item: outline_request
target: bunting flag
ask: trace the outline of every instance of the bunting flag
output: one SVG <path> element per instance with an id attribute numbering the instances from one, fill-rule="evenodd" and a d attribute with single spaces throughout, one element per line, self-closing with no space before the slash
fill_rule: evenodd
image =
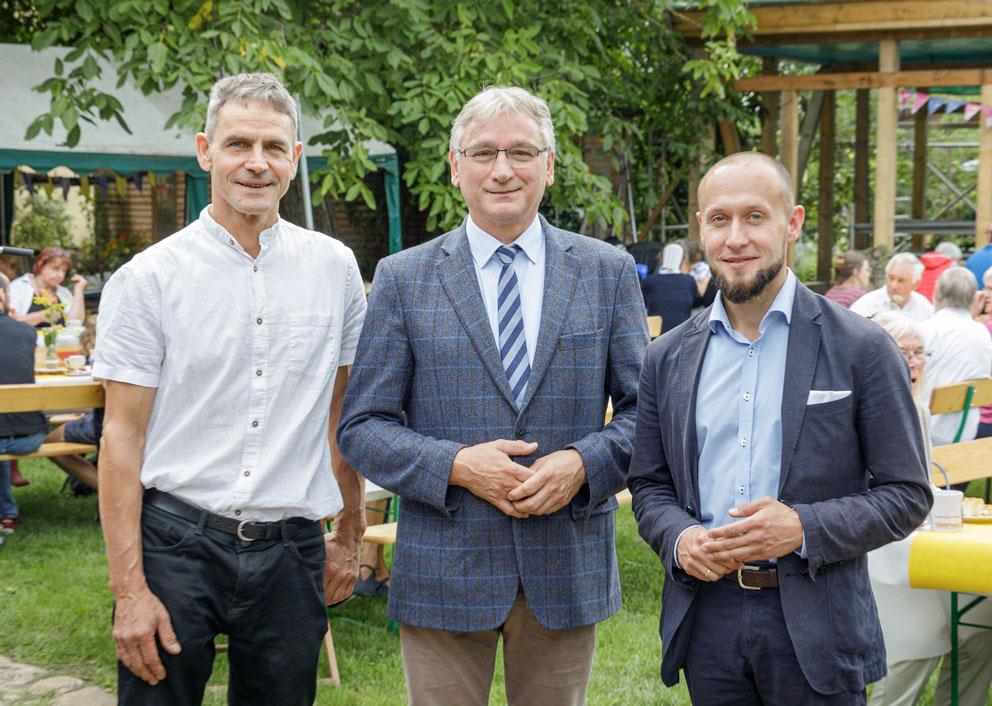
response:
<path id="1" fill-rule="evenodd" d="M 64 177 L 60 179 L 60 184 L 64 201 L 67 200 L 69 190 L 72 185 L 72 179 Z"/>
<path id="2" fill-rule="evenodd" d="M 50 199 L 52 195 L 53 191 L 53 184 L 50 177 L 44 181 L 43 186 L 46 196 Z"/>
<path id="3" fill-rule="evenodd" d="M 157 185 L 157 175 L 153 172 L 148 172 L 149 185 L 151 189 L 155 189 Z"/>
<path id="4" fill-rule="evenodd" d="M 127 189 L 127 183 L 124 178 L 120 176 L 115 176 L 115 187 L 118 194 L 121 199 L 123 199 L 126 197 Z"/>
<path id="5" fill-rule="evenodd" d="M 984 117 L 987 127 L 992 128 L 992 106 L 984 106 L 980 104 L 955 99 L 932 96 L 926 92 L 900 88 L 898 92 L 898 102 L 901 110 L 907 110 L 912 114 L 917 114 L 925 105 L 927 110 L 927 116 L 936 116 L 939 120 L 939 113 L 949 114 L 963 109 L 962 117 L 964 122 L 968 122 L 981 112 Z"/>
<path id="6" fill-rule="evenodd" d="M 142 184 L 142 174 L 138 173 L 132 176 L 132 180 L 136 188 L 139 193 L 143 193 Z"/>
<path id="7" fill-rule="evenodd" d="M 963 120 L 966 122 L 970 121 L 975 115 L 977 113 L 981 110 L 981 105 L 972 103 L 967 103 L 964 108 L 963 115 Z"/>
<path id="8" fill-rule="evenodd" d="M 898 92 L 899 104 L 900 107 L 903 108 L 910 104 L 913 99 L 916 93 L 906 88 L 900 88 Z"/>
<path id="9" fill-rule="evenodd" d="M 935 96 L 931 96 L 928 101 L 927 106 L 927 115 L 931 116 L 946 104 L 945 99 Z"/>
<path id="10" fill-rule="evenodd" d="M 985 117 L 985 127 L 988 129 L 992 129 L 992 106 L 982 106 L 983 113 Z"/>
<path id="11" fill-rule="evenodd" d="M 96 185 L 101 197 L 106 198 L 107 194 L 108 178 L 104 175 L 96 175 L 93 180 L 95 181 Z"/>
<path id="12" fill-rule="evenodd" d="M 87 201 L 91 199 L 91 189 L 90 180 L 88 176 L 84 176 L 79 178 L 79 185 L 84 197 Z"/>
<path id="13" fill-rule="evenodd" d="M 946 103 L 944 111 L 945 113 L 950 114 L 955 112 L 962 107 L 966 105 L 966 101 L 950 100 Z"/>
<path id="14" fill-rule="evenodd" d="M 929 94 L 925 93 L 917 93 L 912 103 L 910 111 L 912 114 L 916 114 L 924 105 L 926 105 L 929 99 Z"/>
<path id="15" fill-rule="evenodd" d="M 34 196 L 34 176 L 29 173 L 23 173 L 22 176 L 24 185 L 28 192 L 30 196 Z"/>
<path id="16" fill-rule="evenodd" d="M 15 187 L 23 185 L 33 196 L 35 187 L 41 185 L 49 199 L 56 188 L 60 189 L 64 200 L 67 200 L 71 187 L 76 186 L 80 187 L 83 197 L 88 200 L 91 196 L 91 187 L 94 182 L 100 191 L 105 197 L 111 178 L 114 182 L 114 188 L 121 198 L 126 198 L 128 183 L 133 183 L 139 193 L 143 193 L 144 180 L 147 176 L 150 187 L 155 188 L 160 181 L 153 172 L 137 172 L 127 177 L 111 174 L 97 174 L 89 176 L 75 177 L 51 177 L 27 171 L 13 170 L 12 175 Z"/>

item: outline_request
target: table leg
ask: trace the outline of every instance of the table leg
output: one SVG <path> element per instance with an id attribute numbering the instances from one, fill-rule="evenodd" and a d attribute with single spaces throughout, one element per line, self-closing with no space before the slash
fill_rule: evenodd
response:
<path id="1" fill-rule="evenodd" d="M 957 706 L 958 702 L 958 631 L 959 627 L 958 623 L 959 619 L 958 610 L 958 593 L 953 591 L 950 593 L 951 607 L 950 623 L 951 635 L 951 677 L 950 700 L 951 706 Z"/>

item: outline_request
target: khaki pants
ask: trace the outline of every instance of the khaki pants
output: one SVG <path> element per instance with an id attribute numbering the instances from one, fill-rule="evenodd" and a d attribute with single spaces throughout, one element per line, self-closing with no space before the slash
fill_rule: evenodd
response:
<path id="1" fill-rule="evenodd" d="M 492 681 L 498 640 L 502 633 L 506 693 L 509 706 L 578 706 L 584 703 L 595 650 L 595 625 L 566 630 L 549 630 L 540 625 L 530 611 L 524 596 L 520 591 L 504 624 L 496 630 L 475 632 L 455 632 L 400 625 L 400 635 L 407 689 L 411 706 L 487 706 Z"/>

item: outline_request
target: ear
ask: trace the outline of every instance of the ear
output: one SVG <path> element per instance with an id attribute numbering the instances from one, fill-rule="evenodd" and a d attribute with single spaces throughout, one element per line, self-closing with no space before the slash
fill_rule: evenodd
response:
<path id="1" fill-rule="evenodd" d="M 554 166 L 556 154 L 555 152 L 549 150 L 546 167 L 547 171 L 546 176 L 546 186 L 551 186 L 554 182 Z"/>
<path id="2" fill-rule="evenodd" d="M 296 142 L 293 148 L 292 158 L 293 166 L 293 173 L 291 178 L 295 178 L 297 174 L 298 167 L 301 154 L 302 154 L 303 146 L 302 142 Z"/>
<path id="3" fill-rule="evenodd" d="M 212 167 L 212 160 L 209 153 L 210 145 L 206 133 L 200 132 L 195 137 L 197 160 L 200 166 L 204 171 L 209 172 Z"/>
<path id="4" fill-rule="evenodd" d="M 450 178 L 452 185 L 459 188 L 459 164 L 458 160 L 459 156 L 454 150 L 449 150 L 449 155 L 448 155 L 450 170 Z"/>
<path id="5" fill-rule="evenodd" d="M 805 218 L 805 208 L 801 205 L 796 205 L 793 209 L 788 222 L 788 233 L 787 242 L 796 242 L 799 238 Z"/>

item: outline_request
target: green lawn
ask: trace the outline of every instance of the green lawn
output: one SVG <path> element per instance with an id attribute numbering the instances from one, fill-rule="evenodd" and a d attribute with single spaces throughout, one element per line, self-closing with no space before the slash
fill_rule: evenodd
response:
<path id="1" fill-rule="evenodd" d="M 0 550 L 0 655 L 84 677 L 112 690 L 115 679 L 114 651 L 110 634 L 111 596 L 106 586 L 106 568 L 99 525 L 95 523 L 96 497 L 76 498 L 58 492 L 64 477 L 49 461 L 22 461 L 22 469 L 32 485 L 14 490 L 25 523 Z M 689 704 L 684 686 L 666 690 L 659 681 L 660 644 L 657 633 L 662 571 L 654 554 L 639 538 L 629 507 L 619 510 L 617 542 L 625 609 L 598 627 L 597 649 L 589 695 L 589 704 Z M 334 612 L 331 621 L 343 683 L 341 687 L 319 686 L 317 703 L 324 705 L 405 704 L 405 695 L 398 636 L 387 629 L 384 599 L 357 598 Z M 220 684 L 226 680 L 225 657 L 218 657 L 212 682 Z M 491 703 L 505 703 L 498 667 Z M 224 693 L 210 692 L 206 704 L 226 704 Z M 322 657 L 320 677 L 326 677 L 326 664 Z"/>

